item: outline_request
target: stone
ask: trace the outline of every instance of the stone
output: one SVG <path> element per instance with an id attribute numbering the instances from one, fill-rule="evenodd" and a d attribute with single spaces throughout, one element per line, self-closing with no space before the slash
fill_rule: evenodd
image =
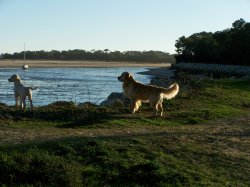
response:
<path id="1" fill-rule="evenodd" d="M 128 99 L 124 93 L 120 93 L 114 92 L 110 94 L 107 98 L 108 99 L 100 103 L 100 106 L 117 107 L 124 107 L 129 105 L 130 104 L 130 100 Z"/>
<path id="2" fill-rule="evenodd" d="M 85 102 L 83 103 L 79 103 L 77 106 L 77 107 L 82 108 L 96 107 L 97 105 L 94 104 L 90 102 Z"/>

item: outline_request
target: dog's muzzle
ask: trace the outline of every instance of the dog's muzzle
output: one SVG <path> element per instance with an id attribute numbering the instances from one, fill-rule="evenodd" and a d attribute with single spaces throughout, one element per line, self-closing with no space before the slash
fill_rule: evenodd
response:
<path id="1" fill-rule="evenodd" d="M 121 77 L 120 75 L 119 77 L 117 77 L 118 80 L 122 82 Z"/>

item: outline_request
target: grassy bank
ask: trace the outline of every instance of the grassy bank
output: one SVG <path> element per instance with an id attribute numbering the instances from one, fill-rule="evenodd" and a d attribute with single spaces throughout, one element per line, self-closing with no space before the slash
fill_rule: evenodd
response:
<path id="1" fill-rule="evenodd" d="M 128 110 L 123 108 L 112 109 L 89 106 L 78 108 L 72 103 L 66 105 L 53 105 L 35 108 L 34 113 L 17 111 L 11 107 L 2 106 L 0 112 L 0 137 L 1 141 L 0 152 L 0 184 L 12 185 L 87 186 L 209 186 L 249 186 L 250 160 L 250 140 L 249 136 L 250 128 L 250 81 L 221 80 L 219 81 L 189 81 L 182 85 L 180 94 L 172 100 L 164 102 L 165 113 L 162 118 L 151 117 L 152 111 L 148 105 L 144 105 L 135 115 L 127 114 Z"/>

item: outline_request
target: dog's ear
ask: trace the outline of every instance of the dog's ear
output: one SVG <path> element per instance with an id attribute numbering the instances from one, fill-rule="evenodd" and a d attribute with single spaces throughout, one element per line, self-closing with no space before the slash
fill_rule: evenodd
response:
<path id="1" fill-rule="evenodd" d="M 128 72 L 125 73 L 125 78 L 128 79 L 133 76 Z"/>
<path id="2" fill-rule="evenodd" d="M 20 82 L 21 80 L 20 76 L 16 74 L 15 77 L 16 75 L 16 80 Z"/>

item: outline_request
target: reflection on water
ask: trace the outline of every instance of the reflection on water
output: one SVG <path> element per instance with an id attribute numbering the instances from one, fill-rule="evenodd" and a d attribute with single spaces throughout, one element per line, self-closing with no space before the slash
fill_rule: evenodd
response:
<path id="1" fill-rule="evenodd" d="M 121 67 L 123 68 L 37 68 L 26 70 L 25 71 L 19 68 L 5 69 L 0 69 L 0 102 L 10 105 L 14 105 L 13 83 L 8 82 L 8 78 L 13 74 L 19 74 L 21 78 L 24 85 L 29 86 L 38 86 L 39 88 L 33 91 L 33 101 L 35 106 L 39 106 L 46 105 L 53 102 L 58 101 L 72 101 L 76 103 L 82 103 L 88 101 L 98 104 L 102 101 L 106 99 L 108 95 L 112 92 L 122 92 L 122 83 L 117 80 L 117 76 L 119 76 L 122 72 L 127 71 L 131 72 L 135 76 L 136 80 L 145 83 L 149 83 L 149 78 L 145 76 L 135 73 L 147 70 L 144 68 L 127 68 Z"/>

